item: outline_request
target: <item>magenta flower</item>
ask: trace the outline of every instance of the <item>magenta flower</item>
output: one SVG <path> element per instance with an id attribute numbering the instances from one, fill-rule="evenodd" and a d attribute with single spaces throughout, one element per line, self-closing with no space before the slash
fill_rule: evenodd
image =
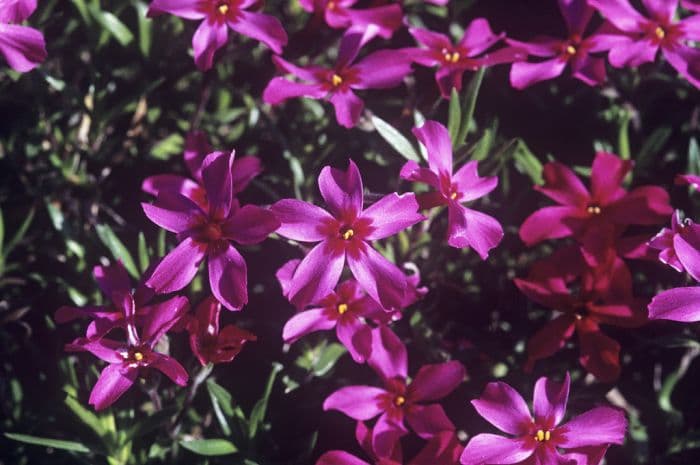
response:
<path id="1" fill-rule="evenodd" d="M 425 183 L 437 190 L 418 197 L 420 203 L 423 208 L 429 208 L 439 205 L 448 205 L 448 245 L 458 248 L 471 247 L 484 259 L 488 256 L 489 251 L 498 245 L 504 234 L 501 226 L 497 220 L 486 214 L 464 207 L 462 203 L 477 199 L 487 194 L 498 185 L 498 177 L 481 178 L 477 172 L 478 162 L 474 161 L 469 162 L 453 174 L 452 148 L 449 134 L 446 128 L 436 121 L 427 121 L 419 128 L 414 128 L 413 133 L 427 149 L 429 168 L 421 168 L 415 161 L 409 161 L 402 167 L 400 175 L 403 179 Z"/>
<path id="2" fill-rule="evenodd" d="M 688 174 L 683 175 L 677 175 L 675 179 L 675 184 L 680 185 L 689 185 L 696 189 L 696 190 L 700 188 L 700 176 L 696 175 Z"/>
<path id="3" fill-rule="evenodd" d="M 277 56 L 272 57 L 278 67 L 285 72 L 293 75 L 304 82 L 296 82 L 283 77 L 275 77 L 268 84 L 263 93 L 263 99 L 267 104 L 276 105 L 288 99 L 305 96 L 316 99 L 328 98 L 333 105 L 338 123 L 347 128 L 355 126 L 364 107 L 364 102 L 354 94 L 352 90 L 375 89 L 384 89 L 398 86 L 411 71 L 410 63 L 399 50 L 382 50 L 372 53 L 354 64 L 362 44 L 362 33 L 351 32 L 344 35 L 341 41 L 335 66 L 331 69 L 318 66 L 299 67 Z"/>
<path id="4" fill-rule="evenodd" d="M 560 205 L 540 209 L 529 216 L 520 227 L 520 237 L 529 247 L 543 240 L 573 236 L 580 242 L 589 259 L 601 258 L 628 225 L 651 225 L 664 222 L 672 212 L 667 191 L 657 186 L 642 186 L 627 192 L 621 185 L 623 180 L 632 167 L 632 161 L 621 159 L 614 154 L 598 152 L 593 163 L 591 173 L 590 192 L 582 183 L 572 170 L 557 161 L 545 164 L 543 174 L 545 182 L 544 186 L 534 186 L 537 190 Z"/>
<path id="5" fill-rule="evenodd" d="M 205 256 L 208 260 L 209 281 L 212 293 L 228 310 L 239 310 L 248 302 L 247 285 L 247 266 L 242 256 L 229 242 L 234 241 L 245 245 L 259 243 L 278 228 L 279 222 L 271 211 L 252 205 L 240 206 L 233 196 L 233 185 L 231 171 L 235 153 L 212 152 L 202 162 L 202 180 L 206 203 L 194 195 L 167 189 L 159 189 L 156 201 L 152 204 L 142 204 L 146 216 L 157 225 L 178 235 L 180 244 L 161 260 L 148 280 L 147 285 L 159 293 L 175 292 L 183 288 L 192 280 Z"/>
<path id="6" fill-rule="evenodd" d="M 371 463 L 383 465 L 402 465 L 403 461 L 403 453 L 399 439 L 408 432 L 395 429 L 388 429 L 384 431 L 378 431 L 376 427 L 373 429 L 368 427 L 362 422 L 357 422 L 355 433 L 356 440 L 368 456 L 371 457 Z M 338 450 L 333 450 L 325 453 L 317 460 L 316 465 L 368 465 L 368 462 L 344 451 Z M 372 439 L 375 435 L 375 431 L 384 437 L 384 441 L 380 441 L 375 445 L 381 448 L 379 450 L 375 449 Z"/>
<path id="7" fill-rule="evenodd" d="M 589 0 L 589 4 L 600 12 L 603 17 L 617 29 L 607 33 L 604 39 L 609 50 L 608 59 L 614 67 L 635 66 L 654 61 L 659 48 L 667 61 L 684 77 L 696 87 L 700 87 L 700 51 L 689 43 L 700 40 L 700 16 L 695 15 L 681 20 L 676 20 L 675 16 L 679 0 L 642 0 L 648 16 L 644 16 L 634 9 L 627 0 Z"/>
<path id="8" fill-rule="evenodd" d="M 405 429 L 404 419 L 416 434 L 427 439 L 442 431 L 454 431 L 455 428 L 439 404 L 431 402 L 444 397 L 450 393 L 462 382 L 465 375 L 464 367 L 458 361 L 453 361 L 421 367 L 411 383 L 407 382 L 407 358 L 405 345 L 386 327 L 382 326 L 373 330 L 372 353 L 368 363 L 381 377 L 384 385 L 382 388 L 371 386 L 347 386 L 336 391 L 327 398 L 323 405 L 324 410 L 337 410 L 356 420 L 364 421 L 380 416 L 375 425 L 372 440 L 374 450 L 387 450 L 386 440 L 394 440 L 381 432 Z"/>
<path id="9" fill-rule="evenodd" d="M 359 31 L 365 34 L 364 43 L 377 35 L 388 40 L 398 28 L 402 26 L 403 13 L 400 6 L 396 4 L 385 5 L 363 9 L 352 9 L 358 0 L 299 0 L 300 4 L 306 11 L 322 15 L 329 27 L 337 29 L 349 29 L 353 31 Z"/>
<path id="10" fill-rule="evenodd" d="M 515 437 L 511 438 L 490 434 L 479 434 L 471 438 L 460 459 L 462 465 L 512 464 L 540 464 L 579 463 L 589 465 L 598 465 L 610 444 L 623 444 L 627 423 L 625 416 L 621 410 L 604 406 L 594 408 L 560 425 L 564 417 L 569 394 L 570 378 L 567 372 L 564 382 L 560 384 L 543 377 L 536 382 L 533 399 L 534 419 L 531 415 L 525 400 L 508 383 L 494 382 L 488 384 L 481 397 L 471 402 L 478 414 L 500 430 Z"/>
<path id="11" fill-rule="evenodd" d="M 87 351 L 108 363 L 91 392 L 89 402 L 97 410 L 101 410 L 109 406 L 131 387 L 143 368 L 156 368 L 180 386 L 187 385 L 188 373 L 175 359 L 154 350 L 157 343 L 183 316 L 187 312 L 189 305 L 185 297 L 177 296 L 158 304 L 153 305 L 145 312 L 137 308 L 134 298 L 128 293 L 113 291 L 112 296 L 123 316 L 127 339 L 126 343 L 104 338 L 94 340 L 81 338 L 66 346 L 67 351 Z M 137 330 L 136 316 L 145 313 L 141 321 L 141 336 Z"/>
<path id="12" fill-rule="evenodd" d="M 475 71 L 480 68 L 505 63 L 509 63 L 525 58 L 525 54 L 518 50 L 510 47 L 487 53 L 487 50 L 494 46 L 504 38 L 505 34 L 494 34 L 487 20 L 483 18 L 476 18 L 468 25 L 461 40 L 457 44 L 453 44 L 450 38 L 443 34 L 423 29 L 413 28 L 409 30 L 414 39 L 423 47 L 403 49 L 407 56 L 416 63 L 429 67 L 437 67 L 436 81 L 443 97 L 449 97 L 452 87 L 461 92 L 464 71 Z"/>
<path id="13" fill-rule="evenodd" d="M 594 10 L 587 5 L 587 0 L 558 0 L 559 8 L 565 20 L 569 35 L 564 39 L 547 36 L 537 37 L 531 42 L 524 42 L 508 39 L 508 43 L 525 51 L 531 56 L 545 59 L 537 62 L 518 62 L 513 64 L 510 75 L 511 85 L 518 89 L 523 89 L 538 82 L 555 78 L 561 75 L 567 65 L 570 66 L 573 76 L 591 86 L 603 83 L 606 79 L 605 64 L 604 59 L 590 56 L 590 52 L 598 45 L 596 35 L 584 38 L 584 34 L 593 14 Z"/>
<path id="14" fill-rule="evenodd" d="M 567 247 L 534 264 L 527 279 L 514 279 L 516 286 L 533 301 L 557 312 L 556 316 L 530 338 L 527 345 L 528 358 L 524 370 L 531 371 L 536 361 L 549 357 L 562 348 L 575 332 L 578 336 L 581 355 L 579 359 L 582 366 L 602 382 L 617 380 L 620 374 L 619 343 L 602 332 L 600 324 L 624 327 L 638 327 L 645 322 L 643 304 L 634 297 L 632 290 L 632 277 L 628 268 L 621 259 L 615 258 L 613 262 L 593 268 L 589 267 L 577 247 Z"/>
<path id="15" fill-rule="evenodd" d="M 269 15 L 248 11 L 248 9 L 259 3 L 255 0 L 152 0 L 148 12 L 148 17 L 153 17 L 163 13 L 168 13 L 188 20 L 202 20 L 193 37 L 192 43 L 196 65 L 202 72 L 212 68 L 214 54 L 219 49 L 224 46 L 227 41 L 229 28 L 238 33 L 262 42 L 276 53 L 281 53 L 282 49 L 287 43 L 287 35 L 278 19 Z"/>
<path id="16" fill-rule="evenodd" d="M 220 316 L 221 304 L 212 296 L 205 299 L 198 305 L 194 317 L 190 317 L 186 327 L 189 335 L 190 348 L 203 366 L 209 363 L 222 363 L 232 361 L 242 349 L 244 344 L 249 341 L 257 340 L 256 335 L 232 325 L 227 325 L 220 329 Z"/>
<path id="17" fill-rule="evenodd" d="M 417 212 L 418 204 L 413 194 L 389 194 L 367 208 L 363 208 L 363 188 L 361 176 L 356 165 L 350 159 L 348 168 L 345 172 L 328 166 L 324 167 L 319 177 L 319 186 L 322 196 L 328 205 L 330 212 L 308 203 L 294 199 L 285 199 L 277 202 L 271 208 L 282 224 L 277 233 L 284 237 L 301 242 L 318 242 L 301 262 L 294 272 L 287 294 L 289 301 L 299 309 L 328 296 L 338 282 L 346 261 L 354 277 L 366 293 L 388 310 L 400 308 L 405 298 L 407 284 L 405 275 L 371 246 L 370 242 L 393 235 L 425 218 Z"/>
<path id="18" fill-rule="evenodd" d="M 37 0 L 5 0 L 0 3 L 0 51 L 11 68 L 19 72 L 26 72 L 33 69 L 46 58 L 47 54 L 43 34 L 37 30 L 26 26 L 18 25 L 24 21 L 36 10 Z"/>

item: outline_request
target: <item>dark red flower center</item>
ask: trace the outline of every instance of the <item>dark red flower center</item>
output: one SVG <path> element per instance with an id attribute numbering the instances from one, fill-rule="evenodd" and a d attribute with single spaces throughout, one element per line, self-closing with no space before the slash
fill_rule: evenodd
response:
<path id="1" fill-rule="evenodd" d="M 443 48 L 440 53 L 441 53 L 443 62 L 448 65 L 455 64 L 461 60 L 462 56 L 459 50 L 451 50 L 447 48 Z"/>
<path id="2" fill-rule="evenodd" d="M 136 367 L 145 364 L 146 356 L 147 349 L 143 347 L 130 347 L 119 354 L 130 367 Z"/>
<path id="3" fill-rule="evenodd" d="M 210 222 L 202 226 L 199 231 L 198 238 L 204 242 L 208 243 L 215 242 L 219 240 L 223 237 L 221 225 L 217 223 Z"/>
<path id="4" fill-rule="evenodd" d="M 592 203 L 587 206 L 586 210 L 588 214 L 593 215 L 600 215 L 602 212 L 601 206 L 595 203 Z"/>

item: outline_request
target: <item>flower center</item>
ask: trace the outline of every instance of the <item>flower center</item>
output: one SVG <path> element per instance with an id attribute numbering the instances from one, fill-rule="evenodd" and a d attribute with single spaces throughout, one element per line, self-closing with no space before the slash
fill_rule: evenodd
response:
<path id="1" fill-rule="evenodd" d="M 346 303 L 342 303 L 337 306 L 337 310 L 340 315 L 342 315 L 348 311 L 348 306 Z"/>
<path id="2" fill-rule="evenodd" d="M 445 62 L 454 64 L 455 63 L 456 63 L 460 60 L 461 56 L 459 52 L 457 51 L 452 51 L 452 52 L 446 49 L 443 49 L 442 52 Z"/>
<path id="3" fill-rule="evenodd" d="M 341 229 L 340 234 L 343 239 L 347 241 L 351 239 L 355 234 L 354 230 L 349 227 L 345 227 Z"/>
<path id="4" fill-rule="evenodd" d="M 592 204 L 588 206 L 586 210 L 587 212 L 588 213 L 592 215 L 599 215 L 602 211 L 600 206 L 596 204 Z"/>
<path id="5" fill-rule="evenodd" d="M 458 193 L 456 192 L 452 192 L 450 195 L 450 199 L 453 200 L 454 200 L 458 197 Z"/>
<path id="6" fill-rule="evenodd" d="M 230 8 L 227 2 L 220 2 L 217 7 L 217 9 L 221 15 L 225 15 L 229 12 Z"/>
<path id="7" fill-rule="evenodd" d="M 572 56 L 576 55 L 577 51 L 576 47 L 573 45 L 569 44 L 566 48 L 566 53 L 571 56 Z"/>
<path id="8" fill-rule="evenodd" d="M 548 430 L 544 430 L 538 429 L 534 437 L 534 439 L 538 442 L 545 442 L 550 440 L 551 438 L 551 432 Z"/>
<path id="9" fill-rule="evenodd" d="M 329 1 L 326 7 L 327 9 L 332 11 L 336 9 L 337 5 L 335 1 Z"/>
<path id="10" fill-rule="evenodd" d="M 331 78 L 331 82 L 333 86 L 337 87 L 343 83 L 343 78 L 339 75 L 334 73 Z"/>
<path id="11" fill-rule="evenodd" d="M 125 362 L 127 362 L 130 367 L 134 368 L 139 366 L 141 362 L 145 360 L 145 356 L 141 349 L 137 347 L 132 347 L 127 350 L 120 353 Z"/>
<path id="12" fill-rule="evenodd" d="M 398 407 L 399 407 L 403 406 L 406 402 L 406 398 L 404 396 L 400 395 L 397 395 L 394 400 L 394 404 Z"/>
<path id="13" fill-rule="evenodd" d="M 654 31 L 655 36 L 660 40 L 662 40 L 665 38 L 666 34 L 665 30 L 660 26 L 657 26 Z"/>
<path id="14" fill-rule="evenodd" d="M 210 242 L 218 241 L 222 237 L 222 233 L 221 226 L 216 223 L 208 223 L 203 227 L 202 232 L 202 237 L 206 240 Z"/>

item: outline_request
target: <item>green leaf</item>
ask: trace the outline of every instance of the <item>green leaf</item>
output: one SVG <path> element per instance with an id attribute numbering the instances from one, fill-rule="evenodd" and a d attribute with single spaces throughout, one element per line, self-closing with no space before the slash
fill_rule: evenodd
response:
<path id="1" fill-rule="evenodd" d="M 227 440 L 223 439 L 202 439 L 200 440 L 180 441 L 180 445 L 189 450 L 199 455 L 210 456 L 217 456 L 233 454 L 238 450 L 234 444 Z"/>
<path id="2" fill-rule="evenodd" d="M 695 137 L 691 137 L 689 143 L 688 154 L 688 158 L 687 173 L 696 174 L 700 174 L 700 147 Z"/>
<path id="3" fill-rule="evenodd" d="M 209 378 L 206 383 L 208 391 L 212 399 L 212 402 L 216 401 L 218 403 L 225 414 L 230 417 L 233 417 L 234 413 L 232 402 L 232 397 L 230 393 L 223 387 L 214 381 L 213 379 Z"/>
<path id="4" fill-rule="evenodd" d="M 396 150 L 400 155 L 409 160 L 419 162 L 420 158 L 413 146 L 399 131 L 382 119 L 376 116 L 372 116 L 371 120 L 380 136 Z"/>
<path id="5" fill-rule="evenodd" d="M 277 375 L 283 368 L 281 364 L 277 363 L 273 363 L 272 369 L 267 381 L 262 397 L 255 404 L 250 415 L 249 430 L 249 438 L 254 438 L 263 422 L 265 416 L 270 395 Z"/>
<path id="6" fill-rule="evenodd" d="M 5 232 L 4 223 L 4 219 L 2 209 L 0 209 L 0 256 L 4 256 L 3 250 L 4 238 L 4 230 Z"/>
<path id="7" fill-rule="evenodd" d="M 4 248 L 1 247 L 2 241 L 0 237 L 0 249 L 3 249 L 2 254 L 3 257 L 7 257 L 11 252 L 24 237 L 34 217 L 35 210 L 32 206 L 19 228 L 12 237 Z"/>
<path id="8" fill-rule="evenodd" d="M 466 97 L 462 111 L 462 120 L 459 132 L 454 146 L 457 147 L 464 143 L 468 134 L 475 109 L 478 96 L 485 72 L 485 68 L 481 67 L 474 75 L 465 93 Z"/>
<path id="9" fill-rule="evenodd" d="M 527 175 L 531 179 L 534 184 L 540 185 L 544 184 L 543 176 L 542 175 L 543 167 L 538 158 L 534 155 L 523 141 L 519 140 L 518 144 L 516 145 L 513 153 L 516 169 L 520 172 Z"/>
<path id="10" fill-rule="evenodd" d="M 121 20 L 120 20 L 113 14 L 109 12 L 100 10 L 99 5 L 93 4 L 89 4 L 87 7 L 92 17 L 124 47 L 130 44 L 134 37 L 132 33 Z"/>
<path id="11" fill-rule="evenodd" d="M 139 48 L 144 57 L 149 57 L 152 41 L 152 20 L 147 17 L 148 6 L 142 1 L 135 1 L 133 6 L 135 7 L 138 21 Z"/>
<path id="12" fill-rule="evenodd" d="M 104 426 L 96 414 L 92 411 L 87 409 L 75 398 L 69 395 L 65 398 L 65 403 L 69 408 L 83 423 L 89 427 L 100 437 L 104 437 L 106 433 Z"/>
<path id="13" fill-rule="evenodd" d="M 342 345 L 337 343 L 331 343 L 321 351 L 320 355 L 314 364 L 313 369 L 314 376 L 321 377 L 330 371 L 341 356 L 347 352 L 346 348 Z"/>
<path id="14" fill-rule="evenodd" d="M 109 226 L 105 224 L 98 225 L 96 227 L 97 235 L 105 246 L 109 249 L 112 254 L 114 259 L 121 261 L 125 268 L 133 278 L 139 278 L 139 273 L 131 254 Z"/>
<path id="15" fill-rule="evenodd" d="M 631 156 L 629 136 L 629 125 L 631 118 L 631 112 L 623 107 L 620 117 L 619 127 L 618 132 L 618 153 L 622 159 L 629 160 Z"/>
<path id="16" fill-rule="evenodd" d="M 147 244 L 146 243 L 145 236 L 143 232 L 139 232 L 138 239 L 138 252 L 139 266 L 142 272 L 146 271 L 150 264 L 150 261 Z"/>
<path id="17" fill-rule="evenodd" d="M 156 143 L 151 150 L 150 154 L 155 158 L 161 160 L 167 160 L 173 156 L 182 153 L 184 145 L 184 140 L 181 134 L 175 133 Z"/>
<path id="18" fill-rule="evenodd" d="M 90 452 L 89 448 L 79 442 L 62 440 L 40 437 L 14 433 L 4 433 L 7 438 L 24 443 L 43 446 L 52 448 L 84 453 Z"/>
<path id="19" fill-rule="evenodd" d="M 454 86 L 451 91 L 451 95 L 449 103 L 448 122 L 448 130 L 450 135 L 453 148 L 457 146 L 456 142 L 460 132 L 461 126 L 461 104 L 459 94 Z"/>

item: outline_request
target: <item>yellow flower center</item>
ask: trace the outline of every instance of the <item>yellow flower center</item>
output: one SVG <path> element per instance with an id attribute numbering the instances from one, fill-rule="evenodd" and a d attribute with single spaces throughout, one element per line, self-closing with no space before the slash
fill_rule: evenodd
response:
<path id="1" fill-rule="evenodd" d="M 342 303 L 337 306 L 337 310 L 340 315 L 341 315 L 348 311 L 348 305 L 344 303 Z"/>
<path id="2" fill-rule="evenodd" d="M 337 74 L 333 74 L 332 78 L 331 79 L 331 83 L 336 87 L 343 83 L 343 78 Z"/>
<path id="3" fill-rule="evenodd" d="M 402 406 L 406 403 L 406 399 L 404 396 L 400 395 L 394 399 L 394 403 L 397 407 L 401 407 Z"/>
<path id="4" fill-rule="evenodd" d="M 571 56 L 575 55 L 577 51 L 575 46 L 571 45 L 568 45 L 566 49 L 566 53 Z"/>
<path id="5" fill-rule="evenodd" d="M 592 215 L 598 215 L 600 214 L 602 210 L 601 210 L 600 206 L 593 204 L 594 205 L 589 205 L 587 208 L 587 212 Z"/>
<path id="6" fill-rule="evenodd" d="M 665 30 L 660 26 L 657 26 L 655 30 L 654 29 L 654 33 L 659 40 L 661 40 L 665 38 L 666 34 Z"/>
<path id="7" fill-rule="evenodd" d="M 139 351 L 137 351 L 133 353 L 133 359 L 139 362 L 143 360 L 144 358 L 144 354 Z"/>
<path id="8" fill-rule="evenodd" d="M 460 53 L 457 51 L 451 52 L 445 49 L 444 51 L 443 49 L 443 57 L 446 62 L 451 63 L 457 63 L 461 57 Z"/>
<path id="9" fill-rule="evenodd" d="M 223 2 L 219 4 L 217 8 L 220 13 L 220 14 L 225 15 L 228 13 L 230 8 L 228 4 L 224 2 Z"/>
<path id="10" fill-rule="evenodd" d="M 450 196 L 450 199 L 455 200 L 457 198 L 458 194 L 457 192 L 453 192 Z"/>
<path id="11" fill-rule="evenodd" d="M 551 438 L 551 433 L 548 429 L 547 431 L 541 430 L 537 430 L 537 431 L 534 438 L 537 442 L 545 442 L 550 440 Z"/>
<path id="12" fill-rule="evenodd" d="M 353 230 L 349 228 L 350 229 L 345 230 L 341 235 L 344 240 L 349 240 L 354 236 L 354 232 Z"/>
<path id="13" fill-rule="evenodd" d="M 337 6 L 335 1 L 329 1 L 327 4 L 327 9 L 333 11 L 331 10 L 335 10 Z"/>

